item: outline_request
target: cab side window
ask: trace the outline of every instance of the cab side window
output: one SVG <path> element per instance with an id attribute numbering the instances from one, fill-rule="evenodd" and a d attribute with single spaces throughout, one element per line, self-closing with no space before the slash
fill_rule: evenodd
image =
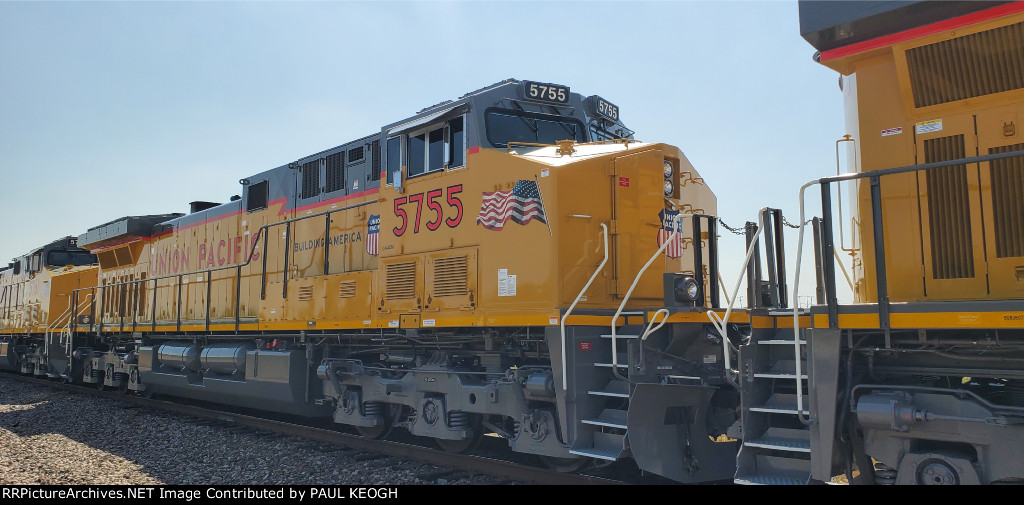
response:
<path id="1" fill-rule="evenodd" d="M 465 165 L 465 146 L 464 123 L 463 117 L 459 116 L 439 124 L 431 125 L 425 129 L 412 132 L 408 137 L 406 148 L 408 164 L 408 176 L 413 177 L 449 168 L 459 167 Z M 389 139 L 389 161 L 391 158 L 391 139 Z"/>

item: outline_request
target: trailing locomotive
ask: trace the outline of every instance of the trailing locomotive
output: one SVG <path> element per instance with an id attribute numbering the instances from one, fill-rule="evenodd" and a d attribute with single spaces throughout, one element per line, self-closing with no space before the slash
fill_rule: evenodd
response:
<path id="1" fill-rule="evenodd" d="M 754 331 L 739 353 L 743 372 L 743 447 L 738 458 L 737 481 L 759 483 L 825 481 L 842 472 L 854 483 L 903 484 L 970 484 L 1020 481 L 1024 476 L 1021 460 L 1024 409 L 1024 138 L 1019 130 L 1024 108 L 1024 4 L 1003 2 L 800 2 L 802 35 L 819 51 L 814 59 L 838 72 L 847 111 L 848 135 L 836 142 L 848 146 L 849 172 L 819 179 L 823 216 L 815 222 L 819 302 L 807 317 L 789 316 L 802 330 L 803 341 L 795 342 L 790 328 L 785 349 L 779 349 L 780 331 Z M 844 251 L 852 258 L 854 304 L 838 304 L 833 257 Z M 833 187 L 849 189 L 852 216 L 835 249 Z"/>

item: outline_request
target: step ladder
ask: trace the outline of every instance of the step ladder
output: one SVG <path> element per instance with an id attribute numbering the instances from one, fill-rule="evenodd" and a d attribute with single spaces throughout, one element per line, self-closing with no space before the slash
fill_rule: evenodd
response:
<path id="1" fill-rule="evenodd" d="M 791 329 L 755 329 L 748 344 L 741 346 L 739 358 L 741 389 L 742 445 L 737 458 L 737 472 L 735 478 L 736 484 L 797 485 L 809 483 L 811 471 L 811 429 L 800 420 L 799 413 L 807 420 L 809 413 L 806 350 L 806 340 L 800 339 L 801 374 L 797 378 L 794 334 Z M 802 413 L 798 411 L 797 391 L 802 392 Z"/>
<path id="2" fill-rule="evenodd" d="M 615 461 L 628 455 L 627 424 L 627 415 L 632 386 L 628 380 L 630 373 L 630 356 L 627 348 L 630 342 L 637 342 L 639 334 L 616 334 L 615 344 L 611 352 L 615 353 L 615 359 L 593 363 L 594 368 L 601 371 L 600 376 L 608 376 L 602 387 L 587 390 L 586 402 L 589 408 L 580 412 L 592 411 L 597 413 L 581 419 L 578 433 L 570 450 L 571 454 L 609 461 Z M 601 335 L 601 340 L 611 343 L 612 334 Z M 623 312 L 623 315 L 642 315 L 643 312 Z M 622 378 L 617 377 L 613 372 L 613 368 Z"/>

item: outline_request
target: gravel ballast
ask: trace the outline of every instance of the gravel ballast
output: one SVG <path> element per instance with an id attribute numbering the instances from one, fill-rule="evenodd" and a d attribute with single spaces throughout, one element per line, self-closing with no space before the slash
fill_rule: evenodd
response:
<path id="1" fill-rule="evenodd" d="M 253 485 L 276 484 L 311 485 L 486 484 L 503 482 L 490 476 L 451 472 L 434 465 L 345 448 L 338 445 L 228 425 L 194 417 L 139 406 L 126 402 L 65 391 L 0 376 L 0 485 L 29 485 L 110 484 L 133 485 L 167 484 L 200 485 Z"/>

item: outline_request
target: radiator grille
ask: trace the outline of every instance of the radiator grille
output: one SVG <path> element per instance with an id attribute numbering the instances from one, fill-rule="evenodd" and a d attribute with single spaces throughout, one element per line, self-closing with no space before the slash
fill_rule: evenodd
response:
<path id="1" fill-rule="evenodd" d="M 1024 256 L 1024 159 L 1016 157 L 991 162 L 991 178 L 994 230 L 997 258 Z M 1024 143 L 990 149 L 990 154 L 1024 150 Z"/>
<path id="2" fill-rule="evenodd" d="M 468 269 L 466 256 L 459 256 L 436 259 L 434 263 L 434 296 L 463 296 L 468 293 L 467 278 Z"/>
<path id="3" fill-rule="evenodd" d="M 350 163 L 361 162 L 364 158 L 364 154 L 363 147 L 356 147 L 358 148 L 353 148 L 349 150 L 348 155 L 348 162 Z"/>
<path id="4" fill-rule="evenodd" d="M 310 198 L 320 194 L 319 177 L 319 160 L 315 160 L 302 164 L 300 169 L 302 180 L 302 184 L 301 199 Z"/>
<path id="5" fill-rule="evenodd" d="M 401 263 L 394 263 L 386 265 L 386 290 L 385 297 L 387 300 L 408 299 L 415 297 L 415 288 L 416 266 L 415 262 L 403 262 Z"/>
<path id="6" fill-rule="evenodd" d="M 380 180 L 381 172 L 381 148 L 379 140 L 373 140 L 371 145 L 372 155 L 371 178 L 372 181 L 376 181 Z"/>
<path id="7" fill-rule="evenodd" d="M 1017 89 L 1024 88 L 1024 22 L 1022 22 L 907 50 L 906 55 L 911 85 L 916 108 Z"/>
<path id="8" fill-rule="evenodd" d="M 343 189 L 345 188 L 344 169 L 344 151 L 333 154 L 326 157 L 326 183 L 325 192 L 331 192 Z"/>
<path id="9" fill-rule="evenodd" d="M 347 280 L 345 281 L 341 281 L 339 287 L 339 298 L 351 298 L 355 297 L 356 293 L 356 280 Z"/>
<path id="10" fill-rule="evenodd" d="M 955 165 L 926 171 L 927 194 L 933 273 L 934 279 L 974 278 L 974 265 L 972 241 L 970 207 L 968 201 L 967 165 Z M 964 158 L 964 135 L 924 140 L 926 163 Z"/>
<path id="11" fill-rule="evenodd" d="M 299 286 L 297 292 L 297 297 L 299 301 L 308 301 L 312 300 L 313 296 L 314 289 L 312 285 L 307 285 L 303 286 Z"/>

